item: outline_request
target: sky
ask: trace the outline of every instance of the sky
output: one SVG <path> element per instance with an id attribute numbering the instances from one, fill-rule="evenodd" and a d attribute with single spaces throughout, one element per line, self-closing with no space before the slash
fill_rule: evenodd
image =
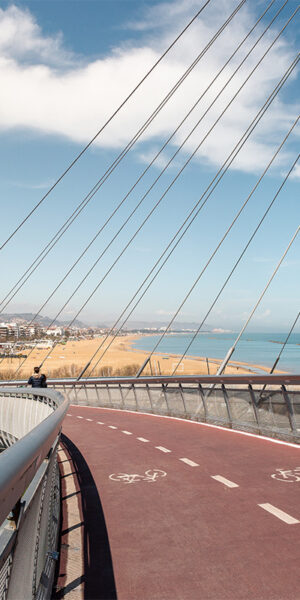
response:
<path id="1" fill-rule="evenodd" d="M 220 75 L 216 76 L 270 3 L 259 0 L 247 0 L 160 112 L 28 280 L 4 309 L 6 302 L 0 304 L 2 312 L 36 312 L 53 317 L 64 307 L 58 319 L 71 320 L 79 312 L 79 320 L 95 325 L 116 320 L 124 309 L 297 55 L 299 12 L 242 88 L 244 82 L 297 7 L 297 2 L 289 0 L 243 64 L 238 67 L 284 3 L 276 0 Z M 1 246 L 100 129 L 197 12 L 205 4 L 204 0 L 44 0 L 7 2 L 0 3 L 0 184 Z M 238 5 L 237 0 L 210 0 L 204 10 L 78 161 L 0 252 L 2 291 L 1 302 L 146 121 Z M 299 114 L 299 70 L 293 72 L 129 319 L 168 322 L 178 309 Z M 246 320 L 299 225 L 299 192 L 300 166 L 298 162 L 208 318 L 205 326 L 238 331 Z M 299 123 L 293 130 L 176 318 L 184 322 L 201 322 L 297 156 L 300 130 Z M 299 310 L 300 276 L 300 237 L 299 233 L 249 325 L 251 331 L 288 331 Z M 62 284 L 62 279 L 101 228 L 101 233 Z M 128 193 L 170 136 L 170 141 L 132 191 Z M 100 255 L 104 254 L 69 303 L 68 299 Z M 123 204 L 103 229 L 103 225 L 125 197 Z M 175 134 L 174 132 L 195 103 L 195 107 Z M 141 200 L 140 206 L 124 226 L 125 221 Z M 170 165 L 154 183 L 170 160 Z M 157 202 L 157 207 L 143 223 Z"/>

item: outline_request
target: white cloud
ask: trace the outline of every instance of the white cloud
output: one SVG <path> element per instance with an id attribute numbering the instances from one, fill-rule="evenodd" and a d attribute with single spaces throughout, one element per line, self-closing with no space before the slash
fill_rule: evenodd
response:
<path id="1" fill-rule="evenodd" d="M 30 183 L 15 181 L 8 181 L 7 183 L 12 186 L 17 188 L 37 190 L 42 189 L 49 189 L 49 187 L 53 185 L 54 181 L 55 180 L 49 180 L 42 182 Z"/>
<path id="2" fill-rule="evenodd" d="M 291 178 L 294 179 L 300 179 L 300 165 L 298 164 L 296 164 L 291 174 Z"/>
<path id="3" fill-rule="evenodd" d="M 188 19 L 199 7 L 198 0 L 173 0 L 150 8 L 134 27 L 144 32 L 145 38 L 136 43 L 115 48 L 103 58 L 88 62 L 66 50 L 61 32 L 54 36 L 45 36 L 31 13 L 15 6 L 0 10 L 0 72 L 1 84 L 0 107 L 0 130 L 26 128 L 47 134 L 61 135 L 84 145 L 91 138 L 157 59 Z M 220 0 L 217 6 L 208 7 L 179 43 L 96 141 L 101 147 L 120 148 L 127 142 L 178 79 L 236 5 L 233 0 Z M 199 160 L 218 165 L 224 160 L 294 56 L 293 48 L 282 39 L 276 46 L 201 148 L 198 154 Z M 142 139 L 149 142 L 166 139 L 211 80 L 256 19 L 250 8 L 244 7 L 176 94 L 151 125 Z M 287 105 L 282 99 L 276 101 L 256 133 L 246 145 L 233 167 L 252 172 L 261 169 L 294 119 L 297 112 L 295 107 Z M 185 152 L 191 152 L 206 133 L 275 35 L 268 34 L 226 90 L 185 146 Z M 231 72 L 245 54 L 245 49 L 211 89 L 172 142 L 174 151 L 206 109 Z M 139 142 L 140 160 L 145 161 L 149 152 Z M 285 169 L 288 153 L 281 153 L 279 164 Z M 160 23 L 159 32 L 151 35 L 152 27 Z M 157 165 L 164 165 L 164 156 Z"/>
<path id="4" fill-rule="evenodd" d="M 10 59 L 31 64 L 37 61 L 39 63 L 56 64 L 60 66 L 70 64 L 74 59 L 73 53 L 65 49 L 63 43 L 63 35 L 59 31 L 55 36 L 49 37 L 44 36 L 41 29 L 28 9 L 22 9 L 12 5 L 5 10 L 0 8 L 0 50 L 1 56 Z"/>
<path id="5" fill-rule="evenodd" d="M 155 312 L 156 315 L 161 316 L 173 316 L 174 312 L 175 311 L 168 311 L 164 309 L 157 309 Z"/>
<path id="6" fill-rule="evenodd" d="M 266 309 L 265 311 L 261 313 L 256 315 L 256 320 L 260 320 L 265 319 L 269 317 L 270 317 L 271 313 L 271 311 L 270 309 Z"/>

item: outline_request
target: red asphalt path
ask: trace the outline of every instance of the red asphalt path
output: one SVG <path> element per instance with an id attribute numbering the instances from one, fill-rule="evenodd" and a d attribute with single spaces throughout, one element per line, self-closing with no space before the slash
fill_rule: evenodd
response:
<path id="1" fill-rule="evenodd" d="M 300 522 L 299 482 L 279 481 L 270 476 L 278 469 L 294 469 L 300 466 L 299 448 L 253 436 L 187 421 L 107 409 L 71 406 L 63 426 L 63 432 L 76 446 L 85 458 L 99 493 L 108 535 L 118 600 L 295 600 L 300 598 L 299 573 L 300 551 L 299 539 L 300 523 L 288 524 L 258 505 L 268 503 Z M 110 480 L 109 475 L 120 473 L 143 475 L 149 469 L 158 469 L 166 472 L 166 476 L 152 481 L 139 480 L 132 483 Z M 211 477 L 220 476 L 238 485 L 232 488 Z M 182 462 L 182 458 L 192 461 L 196 466 Z M 171 452 L 166 452 L 156 447 L 163 447 Z"/>

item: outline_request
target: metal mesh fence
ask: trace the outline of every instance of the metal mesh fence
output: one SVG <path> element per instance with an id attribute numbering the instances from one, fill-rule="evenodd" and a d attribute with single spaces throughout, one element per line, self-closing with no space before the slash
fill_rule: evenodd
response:
<path id="1" fill-rule="evenodd" d="M 0 600 L 6 600 L 10 575 L 11 570 L 12 566 L 12 553 L 10 553 L 0 570 Z"/>
<path id="2" fill-rule="evenodd" d="M 49 460 L 45 461 L 26 491 L 22 498 L 22 507 L 17 530 L 9 529 L 8 523 L 4 524 L 5 533 L 3 543 L 0 547 L 0 600 L 24 600 L 34 599 L 45 600 L 50 599 L 55 568 L 56 554 L 60 520 L 60 488 L 59 473 L 57 461 L 57 442 Z M 11 550 L 1 566 L 1 550 L 4 556 L 8 543 L 12 546 Z M 14 536 L 13 545 L 11 540 Z"/>

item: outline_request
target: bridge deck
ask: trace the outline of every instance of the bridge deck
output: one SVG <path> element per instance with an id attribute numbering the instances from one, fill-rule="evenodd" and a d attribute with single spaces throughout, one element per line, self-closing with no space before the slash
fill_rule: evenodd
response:
<path id="1" fill-rule="evenodd" d="M 270 477 L 279 469 L 292 470 L 300 466 L 299 447 L 192 422 L 113 410 L 71 406 L 63 427 L 63 446 L 67 454 L 62 463 L 70 468 L 63 480 L 64 514 L 61 560 L 58 581 L 58 597 L 109 599 L 117 596 L 120 600 L 210 600 L 284 600 L 291 600 L 298 596 L 297 588 L 300 556 L 299 537 L 300 527 L 299 480 L 283 481 Z M 118 473 L 140 475 L 132 479 L 114 477 Z M 74 491 L 66 486 L 74 476 Z M 79 507 L 79 513 L 73 511 L 74 501 Z"/>

